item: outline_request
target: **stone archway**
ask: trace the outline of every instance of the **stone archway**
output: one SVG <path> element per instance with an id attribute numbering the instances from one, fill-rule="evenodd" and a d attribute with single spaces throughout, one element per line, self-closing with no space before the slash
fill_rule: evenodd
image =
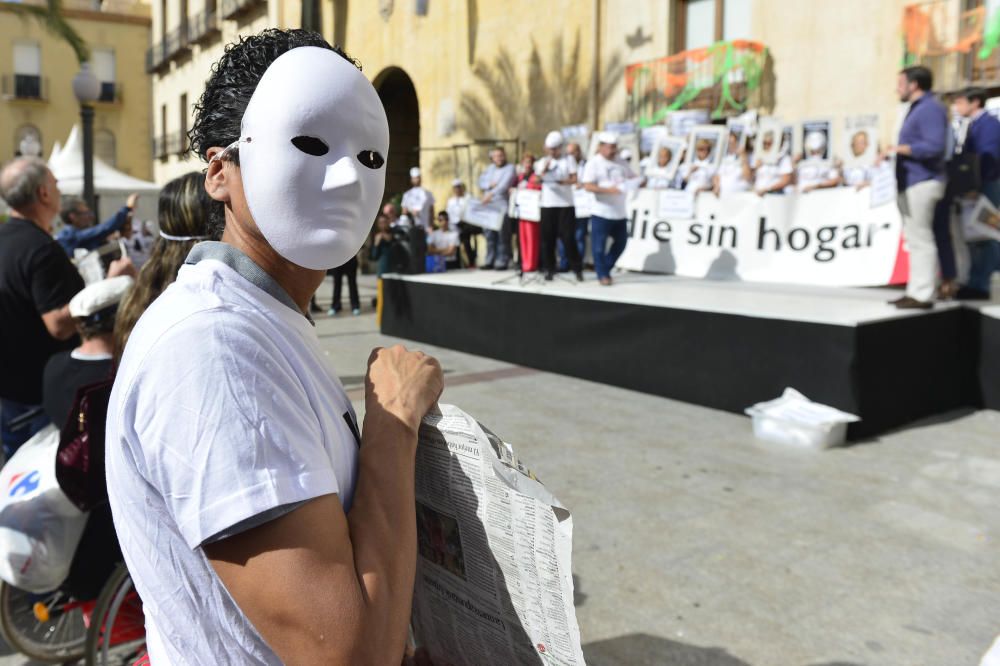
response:
<path id="1" fill-rule="evenodd" d="M 374 80 L 374 85 L 386 111 L 390 133 L 390 145 L 387 163 L 385 198 L 388 199 L 403 192 L 410 187 L 408 170 L 412 167 L 419 165 L 420 129 L 418 100 L 413 82 L 403 69 L 396 67 L 388 67 L 377 75 Z"/>

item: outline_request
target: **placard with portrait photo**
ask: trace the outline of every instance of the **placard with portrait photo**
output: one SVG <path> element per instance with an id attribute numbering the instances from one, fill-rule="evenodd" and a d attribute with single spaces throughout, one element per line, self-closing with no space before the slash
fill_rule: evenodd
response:
<path id="1" fill-rule="evenodd" d="M 878 139 L 879 117 L 876 113 L 845 117 L 842 145 L 838 156 L 842 161 L 845 168 L 872 167 L 876 162 L 878 151 Z"/>
<path id="2" fill-rule="evenodd" d="M 650 155 L 650 163 L 646 170 L 646 176 L 655 175 L 661 178 L 672 180 L 675 176 L 685 152 L 686 141 L 682 138 L 673 136 L 662 136 L 656 142 Z"/>
<path id="3" fill-rule="evenodd" d="M 834 123 L 831 118 L 804 120 L 799 126 L 796 138 L 795 153 L 812 162 L 832 163 L 833 157 L 833 145 Z"/>
<path id="4" fill-rule="evenodd" d="M 782 144 L 782 123 L 777 118 L 769 117 L 759 118 L 754 148 L 754 159 L 764 164 L 776 164 L 780 160 Z"/>
<path id="5" fill-rule="evenodd" d="M 725 154 L 728 141 L 728 130 L 723 125 L 702 125 L 692 128 L 688 138 L 688 146 L 684 164 L 692 164 L 697 161 L 710 163 L 713 168 L 718 168 Z"/>

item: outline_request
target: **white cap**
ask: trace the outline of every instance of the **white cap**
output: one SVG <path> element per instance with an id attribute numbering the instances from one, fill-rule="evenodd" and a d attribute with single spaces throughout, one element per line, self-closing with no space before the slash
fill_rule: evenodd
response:
<path id="1" fill-rule="evenodd" d="M 624 160 L 629 160 L 632 158 L 632 154 L 631 150 L 627 148 L 620 149 L 619 156 Z"/>
<path id="2" fill-rule="evenodd" d="M 419 167 L 412 167 L 409 171 L 410 178 L 414 178 L 422 176 L 421 175 L 421 171 Z"/>
<path id="3" fill-rule="evenodd" d="M 463 181 L 459 178 L 457 178 L 452 181 L 452 187 L 464 186 L 464 185 Z"/>
<path id="4" fill-rule="evenodd" d="M 545 136 L 544 145 L 547 148 L 555 148 L 560 147 L 563 143 L 563 136 L 561 132 L 555 130 L 550 132 Z"/>
<path id="5" fill-rule="evenodd" d="M 816 131 L 812 131 L 807 134 L 805 138 L 805 146 L 808 151 L 816 151 L 824 149 L 826 145 L 826 137 L 824 133 Z"/>
<path id="6" fill-rule="evenodd" d="M 85 318 L 118 304 L 133 285 L 133 279 L 128 276 L 119 276 L 106 279 L 88 286 L 74 296 L 69 303 L 69 314 L 75 318 Z"/>
<path id="7" fill-rule="evenodd" d="M 617 145 L 618 136 L 613 132 L 607 131 L 603 131 L 598 134 L 598 142 L 601 143 L 613 145 Z"/>

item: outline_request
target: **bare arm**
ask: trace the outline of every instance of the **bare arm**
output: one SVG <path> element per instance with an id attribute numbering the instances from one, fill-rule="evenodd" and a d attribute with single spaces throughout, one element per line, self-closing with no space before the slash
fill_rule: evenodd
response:
<path id="1" fill-rule="evenodd" d="M 238 605 L 285 664 L 400 664 L 410 615 L 416 562 L 416 532 L 414 506 L 414 461 L 419 421 L 440 394 L 443 384 L 440 367 L 434 359 L 396 347 L 372 352 L 366 386 L 366 408 L 356 490 L 351 510 L 346 516 L 336 495 L 318 497 L 284 516 L 221 541 L 203 546 L 208 558 Z"/>
<path id="2" fill-rule="evenodd" d="M 594 183 L 585 183 L 584 187 L 586 191 L 598 194 L 619 194 L 622 192 L 618 188 L 612 187 L 601 187 Z"/>
<path id="3" fill-rule="evenodd" d="M 58 340 L 67 340 L 75 334 L 76 330 L 73 320 L 69 313 L 69 305 L 67 304 L 62 307 L 45 313 L 41 315 L 44 324 L 49 334 L 54 338 Z"/>

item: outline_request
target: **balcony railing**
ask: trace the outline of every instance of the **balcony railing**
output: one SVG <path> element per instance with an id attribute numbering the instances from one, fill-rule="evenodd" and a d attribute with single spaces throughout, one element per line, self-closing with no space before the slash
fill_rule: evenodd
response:
<path id="1" fill-rule="evenodd" d="M 643 126 L 661 123 L 670 110 L 683 109 L 707 109 L 714 118 L 738 114 L 750 106 L 765 106 L 764 84 L 769 79 L 768 50 L 762 43 L 742 40 L 719 42 L 704 48 L 688 50 L 674 55 L 628 65 L 625 70 L 626 102 L 625 118 Z M 719 62 L 727 63 L 727 67 L 718 67 Z"/>
<path id="2" fill-rule="evenodd" d="M 219 33 L 218 16 L 213 8 L 212 10 L 198 13 L 190 18 L 188 22 L 188 39 L 190 43 L 196 43 L 209 38 Z"/>
<path id="3" fill-rule="evenodd" d="M 38 100 L 43 101 L 48 99 L 48 82 L 46 77 L 35 75 L 16 74 L 2 75 L 2 95 L 5 100 Z"/>
<path id="4" fill-rule="evenodd" d="M 155 136 L 152 140 L 152 152 L 155 159 L 166 159 L 168 155 L 167 144 L 167 136 Z"/>
<path id="5" fill-rule="evenodd" d="M 261 6 L 265 4 L 263 0 L 222 0 L 221 5 L 221 16 L 225 19 L 229 19 L 238 15 L 255 7 Z"/>
<path id="6" fill-rule="evenodd" d="M 169 53 L 167 49 L 167 41 L 154 43 L 146 54 L 146 69 L 147 73 L 155 72 L 160 70 L 169 63 Z"/>
<path id="7" fill-rule="evenodd" d="M 995 50 L 981 59 L 979 52 L 983 44 L 983 36 L 987 23 L 986 6 L 981 6 L 963 11 L 956 0 L 931 0 L 905 6 L 903 16 L 904 42 L 904 61 L 908 64 L 922 64 L 932 71 L 935 89 L 944 93 L 956 91 L 971 85 L 990 88 L 1000 85 L 1000 50 Z"/>
<path id="8" fill-rule="evenodd" d="M 165 152 L 169 155 L 176 155 L 183 160 L 189 153 L 189 142 L 186 132 L 174 132 L 167 135 L 165 141 Z"/>
<path id="9" fill-rule="evenodd" d="M 186 17 L 180 25 L 169 32 L 166 37 L 165 44 L 165 49 L 167 54 L 167 58 L 172 58 L 190 51 L 188 36 L 188 27 Z"/>

